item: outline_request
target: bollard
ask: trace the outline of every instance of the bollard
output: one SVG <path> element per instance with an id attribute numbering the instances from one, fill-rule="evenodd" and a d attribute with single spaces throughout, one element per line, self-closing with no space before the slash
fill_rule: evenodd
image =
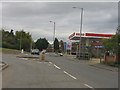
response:
<path id="1" fill-rule="evenodd" d="M 43 51 L 41 54 L 41 60 L 45 60 L 45 53 Z"/>
<path id="2" fill-rule="evenodd" d="M 24 52 L 23 48 L 21 51 L 22 55 Z"/>

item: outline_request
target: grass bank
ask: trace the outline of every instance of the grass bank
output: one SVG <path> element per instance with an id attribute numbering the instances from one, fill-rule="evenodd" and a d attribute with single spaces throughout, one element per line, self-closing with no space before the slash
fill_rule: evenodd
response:
<path id="1" fill-rule="evenodd" d="M 0 48 L 0 52 L 2 52 L 2 48 Z"/>
<path id="2" fill-rule="evenodd" d="M 20 52 L 20 50 L 10 49 L 4 48 L 0 48 L 0 52 L 4 53 L 5 54 L 19 54 Z"/>

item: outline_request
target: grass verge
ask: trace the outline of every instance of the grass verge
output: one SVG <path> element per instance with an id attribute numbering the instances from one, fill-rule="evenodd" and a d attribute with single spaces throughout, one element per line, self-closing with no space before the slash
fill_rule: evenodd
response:
<path id="1" fill-rule="evenodd" d="M 0 52 L 4 53 L 5 54 L 19 54 L 21 52 L 19 50 L 11 49 L 4 48 L 0 48 Z"/>
<path id="2" fill-rule="evenodd" d="M 116 67 L 120 68 L 120 64 L 119 64 L 115 62 L 111 61 L 106 63 L 104 62 L 102 63 L 110 66 L 115 67 Z"/>

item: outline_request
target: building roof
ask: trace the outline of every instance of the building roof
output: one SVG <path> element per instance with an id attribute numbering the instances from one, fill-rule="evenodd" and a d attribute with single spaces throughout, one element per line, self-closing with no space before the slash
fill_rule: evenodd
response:
<path id="1" fill-rule="evenodd" d="M 83 38 L 110 38 L 115 34 L 107 34 L 93 33 L 82 33 L 81 36 Z M 80 36 L 80 33 L 74 33 L 76 32 L 72 33 L 69 37 L 70 40 L 79 40 Z"/>

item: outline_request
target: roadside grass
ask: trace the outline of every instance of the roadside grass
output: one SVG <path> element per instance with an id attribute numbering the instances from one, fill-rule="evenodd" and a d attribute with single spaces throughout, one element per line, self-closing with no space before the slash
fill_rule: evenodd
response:
<path id="1" fill-rule="evenodd" d="M 0 48 L 0 52 L 4 53 L 5 54 L 19 54 L 21 52 L 19 50 L 11 49 L 4 48 Z"/>
<path id="2" fill-rule="evenodd" d="M 0 52 L 2 52 L 2 48 L 0 48 Z"/>
<path id="3" fill-rule="evenodd" d="M 103 62 L 103 64 L 108 65 L 112 67 L 116 67 L 120 68 L 120 64 L 119 64 L 115 62 L 106 62 L 108 63 Z"/>

